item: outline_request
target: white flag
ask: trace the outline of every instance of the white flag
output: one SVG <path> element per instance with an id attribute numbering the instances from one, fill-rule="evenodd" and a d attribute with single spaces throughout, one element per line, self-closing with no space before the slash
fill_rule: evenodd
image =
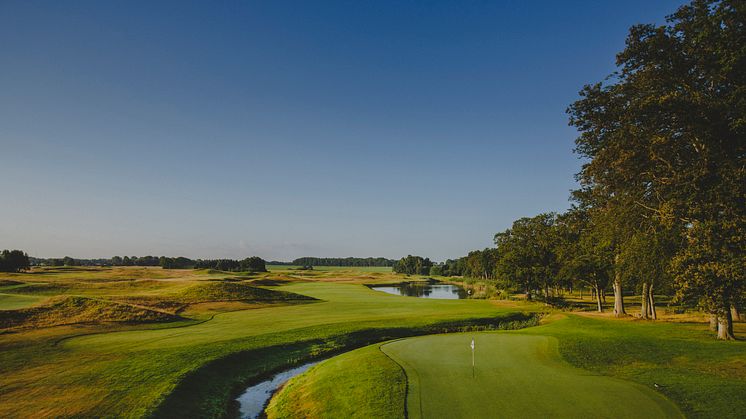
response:
<path id="1" fill-rule="evenodd" d="M 475 342 L 474 338 L 472 338 L 471 343 L 470 345 L 472 350 L 476 349 L 475 348 Z"/>

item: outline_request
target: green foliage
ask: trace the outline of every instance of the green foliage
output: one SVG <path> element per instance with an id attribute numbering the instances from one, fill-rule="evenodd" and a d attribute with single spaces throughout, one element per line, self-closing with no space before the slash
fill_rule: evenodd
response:
<path id="1" fill-rule="evenodd" d="M 183 257 L 175 257 L 177 258 L 161 256 L 159 259 L 159 264 L 162 268 L 167 269 L 190 269 L 195 267 L 197 262 L 187 258 Z M 127 258 L 125 256 L 125 261 Z"/>
<path id="2" fill-rule="evenodd" d="M 676 253 L 674 268 L 679 297 L 694 301 L 718 316 L 728 316 L 731 306 L 737 305 L 746 287 L 746 274 L 743 265 L 746 250 L 746 140 L 746 71 L 746 35 L 743 3 L 736 1 L 698 0 L 682 7 L 669 17 L 666 26 L 638 25 L 631 28 L 624 50 L 617 57 L 619 71 L 605 83 L 586 86 L 581 92 L 582 98 L 569 107 L 570 122 L 580 130 L 576 151 L 588 160 L 579 176 L 586 202 L 602 212 L 621 212 L 628 216 L 606 218 L 617 221 L 606 225 L 619 227 L 613 230 L 617 257 L 623 256 L 625 243 L 632 240 L 625 256 L 633 256 L 627 267 L 642 261 L 656 272 L 666 261 L 641 257 L 638 235 L 660 230 L 655 224 L 683 232 L 687 242 Z M 663 245 L 661 253 L 670 260 Z"/>
<path id="3" fill-rule="evenodd" d="M 30 269 L 30 263 L 28 255 L 24 252 L 20 250 L 7 250 L 7 249 L 0 252 L 0 272 L 18 272 Z"/>
<path id="4" fill-rule="evenodd" d="M 433 264 L 428 258 L 424 258 L 417 256 L 408 255 L 408 256 L 401 259 L 394 264 L 393 271 L 397 273 L 401 273 L 411 275 L 428 275 Z"/>
<path id="5" fill-rule="evenodd" d="M 371 257 L 365 258 L 352 257 L 342 258 L 331 258 L 309 257 L 303 257 L 295 259 L 291 263 L 291 265 L 304 266 L 331 266 L 354 267 L 392 267 L 397 261 L 380 257 L 375 258 Z"/>
<path id="6" fill-rule="evenodd" d="M 549 289 L 554 286 L 558 278 L 560 267 L 557 256 L 557 247 L 559 240 L 555 225 L 557 218 L 556 214 L 550 213 L 548 214 L 541 214 L 532 218 L 523 218 L 514 222 L 512 227 L 501 233 L 495 234 L 495 242 L 499 256 L 496 266 L 500 275 L 522 286 L 530 300 L 532 290 L 537 288 L 544 291 L 544 297 L 549 298 Z"/>

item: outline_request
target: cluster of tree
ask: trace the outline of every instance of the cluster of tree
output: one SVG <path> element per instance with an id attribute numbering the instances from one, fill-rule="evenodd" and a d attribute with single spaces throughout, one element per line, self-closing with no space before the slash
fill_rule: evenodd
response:
<path id="1" fill-rule="evenodd" d="M 141 257 L 133 256 L 130 257 L 126 256 L 122 257 L 118 256 L 111 257 L 111 259 L 109 264 L 113 266 L 159 266 L 161 258 L 156 256 L 145 256 Z"/>
<path id="2" fill-rule="evenodd" d="M 433 264 L 429 258 L 424 258 L 417 256 L 408 255 L 407 257 L 402 258 L 394 263 L 393 268 L 393 272 L 413 275 L 429 275 L 433 266 Z"/>
<path id="3" fill-rule="evenodd" d="M 225 271 L 243 271 L 266 272 L 266 262 L 260 257 L 252 256 L 254 257 L 248 257 L 242 260 L 223 259 L 205 260 L 201 260 L 193 261 L 193 267 L 200 269 L 213 269 Z"/>
<path id="4" fill-rule="evenodd" d="M 733 339 L 731 309 L 742 304 L 746 287 L 746 100 L 746 10 L 742 1 L 702 1 L 681 7 L 664 26 L 639 25 L 632 28 L 624 50 L 617 57 L 619 70 L 609 82 L 584 87 L 579 100 L 569 107 L 571 122 L 581 133 L 575 150 L 588 160 L 579 175 L 582 187 L 575 195 L 594 221 L 607 229 L 615 268 L 613 282 L 616 295 L 620 294 L 628 268 L 645 259 L 648 251 L 655 250 L 654 259 L 664 258 L 680 301 L 697 304 L 718 319 L 718 336 L 722 339 Z M 670 236 L 682 238 L 671 250 L 668 240 Z M 615 307 L 619 314 L 624 307 Z"/>
<path id="5" fill-rule="evenodd" d="M 456 259 L 449 259 L 442 263 L 437 263 L 432 266 L 430 271 L 430 275 L 437 276 L 444 276 L 448 277 L 455 276 L 471 276 L 466 274 L 465 262 L 466 257 Z"/>
<path id="6" fill-rule="evenodd" d="M 18 272 L 30 269 L 31 266 L 29 256 L 24 252 L 20 250 L 3 250 L 0 254 L 0 272 Z"/>
<path id="7" fill-rule="evenodd" d="M 586 160 L 578 177 L 580 188 L 573 192 L 574 207 L 565 214 L 545 214 L 517 220 L 511 228 L 495 236 L 496 248 L 466 256 L 463 274 L 485 278 L 492 276 L 510 280 L 530 296 L 538 291 L 548 298 L 554 289 L 583 283 L 593 289 L 600 311 L 607 287 L 614 292 L 614 314 L 625 315 L 623 292 L 633 289 L 641 295 L 643 318 L 656 317 L 653 292 L 669 287 L 681 303 L 698 306 L 712 315 L 719 339 L 733 339 L 732 313 L 743 308 L 746 298 L 746 83 L 746 12 L 741 1 L 699 0 L 678 9 L 663 26 L 639 25 L 631 28 L 624 50 L 616 57 L 619 70 L 602 83 L 586 86 L 581 92 L 581 98 L 569 107 L 570 123 L 580 131 L 575 151 Z"/>
<path id="8" fill-rule="evenodd" d="M 184 257 L 169 257 L 161 256 L 159 259 L 159 266 L 165 269 L 191 269 L 195 268 L 197 261 Z"/>
<path id="9" fill-rule="evenodd" d="M 66 256 L 62 258 L 54 258 L 48 259 L 46 264 L 50 266 L 85 266 L 85 261 L 72 258 L 73 257 Z"/>
<path id="10" fill-rule="evenodd" d="M 334 266 L 357 267 L 386 267 L 393 266 L 397 262 L 392 259 L 387 259 L 382 257 L 372 258 L 374 257 L 362 258 L 357 257 L 337 258 L 302 257 L 296 259 L 291 262 L 292 265 L 303 266 Z"/>

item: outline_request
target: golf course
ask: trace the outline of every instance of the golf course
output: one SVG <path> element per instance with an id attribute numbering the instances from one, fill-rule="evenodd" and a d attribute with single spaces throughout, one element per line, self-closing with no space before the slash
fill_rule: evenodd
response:
<path id="1" fill-rule="evenodd" d="M 673 321 L 650 323 L 580 312 L 563 312 L 541 303 L 510 299 L 440 299 L 397 296 L 366 287 L 419 279 L 384 271 L 335 268 L 306 271 L 274 269 L 264 273 L 232 273 L 209 270 L 174 270 L 147 268 L 35 268 L 28 273 L 4 274 L 0 290 L 4 328 L 0 338 L 0 416 L 18 417 L 32 411 L 44 416 L 93 416 L 104 410 L 114 416 L 142 417 L 237 416 L 236 398 L 246 387 L 305 362 L 329 358 L 294 379 L 271 400 L 267 412 L 270 417 L 322 417 L 339 415 L 361 417 L 437 417 L 443 411 L 451 417 L 487 417 L 498 411 L 510 417 L 535 417 L 553 413 L 553 417 L 630 417 L 645 411 L 645 417 L 733 417 L 746 408 L 739 395 L 746 391 L 746 348 L 744 341 L 718 342 L 711 339 L 703 315 L 690 314 Z M 475 369 L 471 368 L 470 338 L 475 338 Z M 746 332 L 742 323 L 735 323 L 738 336 Z"/>
<path id="2" fill-rule="evenodd" d="M 683 419 L 746 419 L 746 0 L 504 1 L 190 1 L 0 0 L 0 299 L 0 419 Z"/>

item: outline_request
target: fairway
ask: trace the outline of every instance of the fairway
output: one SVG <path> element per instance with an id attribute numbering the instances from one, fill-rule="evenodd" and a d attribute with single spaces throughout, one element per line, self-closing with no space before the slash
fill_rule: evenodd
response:
<path id="1" fill-rule="evenodd" d="M 630 418 L 635 417 L 658 418 L 683 417 L 674 404 L 652 390 L 631 382 L 597 375 L 568 365 L 559 358 L 556 338 L 487 332 L 446 335 L 436 335 L 398 340 L 381 346 L 381 350 L 404 368 L 408 379 L 407 411 L 410 418 L 540 417 L 587 418 Z M 470 343 L 473 336 L 476 341 L 476 367 L 472 376 Z"/>

